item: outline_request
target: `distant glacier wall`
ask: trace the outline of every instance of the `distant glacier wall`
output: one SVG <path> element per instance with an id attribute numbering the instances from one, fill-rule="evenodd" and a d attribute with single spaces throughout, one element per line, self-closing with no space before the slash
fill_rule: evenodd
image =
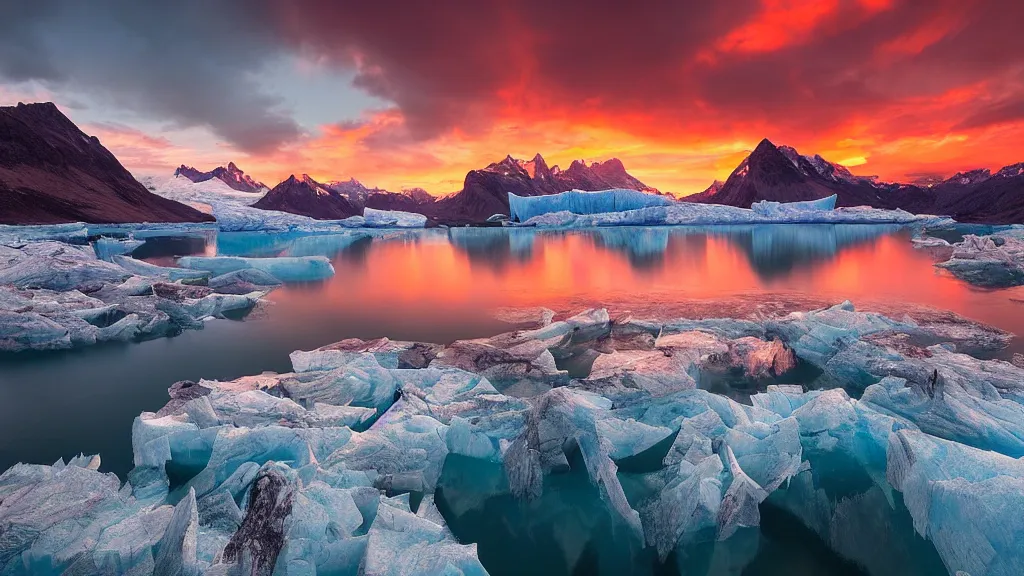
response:
<path id="1" fill-rule="evenodd" d="M 557 194 L 532 197 L 522 197 L 509 192 L 510 218 L 523 222 L 532 217 L 544 214 L 563 211 L 584 215 L 624 211 L 656 206 L 666 206 L 675 203 L 670 198 L 626 189 L 612 189 L 594 192 L 574 190 Z"/>

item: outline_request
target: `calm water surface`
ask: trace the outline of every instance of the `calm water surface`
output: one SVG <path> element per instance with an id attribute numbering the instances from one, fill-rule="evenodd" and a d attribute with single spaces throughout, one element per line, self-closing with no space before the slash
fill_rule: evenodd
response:
<path id="1" fill-rule="evenodd" d="M 0 356 L 0 470 L 18 461 L 46 463 L 81 452 L 102 454 L 104 469 L 123 474 L 131 468 L 130 424 L 139 411 L 159 409 L 166 400 L 166 388 L 178 379 L 225 378 L 268 371 L 288 371 L 288 353 L 352 337 L 379 337 L 440 342 L 489 335 L 509 329 L 487 313 L 495 307 L 540 305 L 567 312 L 595 305 L 650 314 L 683 301 L 727 299 L 734 296 L 765 300 L 804 296 L 830 303 L 849 299 L 860 306 L 918 304 L 950 310 L 1016 333 L 1024 332 L 1024 305 L 1010 299 L 1024 296 L 1019 290 L 979 290 L 934 267 L 929 253 L 912 248 L 908 231 L 889 226 L 850 225 L 684 228 L 625 228 L 562 232 L 478 228 L 300 237 L 278 234 L 232 233 L 209 239 L 152 239 L 134 255 L 167 266 L 183 254 L 267 256 L 323 254 L 331 258 L 337 275 L 326 281 L 286 286 L 270 294 L 273 303 L 241 322 L 214 321 L 203 330 L 139 344 L 115 344 L 62 352 Z"/>
<path id="2" fill-rule="evenodd" d="M 950 310 L 1016 333 L 1024 332 L 1024 305 L 1011 300 L 1023 295 L 1017 290 L 978 290 L 933 267 L 932 256 L 911 246 L 909 232 L 892 226 L 846 225 L 676 228 L 627 228 L 562 232 L 494 228 L 353 233 L 340 236 L 297 237 L 285 234 L 236 233 L 210 238 L 153 239 L 134 255 L 165 266 L 185 254 L 265 256 L 288 255 L 325 255 L 331 258 L 337 275 L 326 281 L 287 286 L 272 293 L 272 304 L 240 322 L 215 321 L 202 330 L 141 344 L 107 345 L 73 351 L 0 356 L 0 470 L 18 461 L 47 463 L 82 452 L 102 454 L 103 469 L 123 475 L 131 468 L 130 430 L 134 417 L 141 411 L 158 409 L 165 403 L 167 386 L 180 379 L 227 379 L 268 370 L 288 371 L 290 351 L 313 348 L 348 337 L 374 337 L 441 342 L 490 335 L 510 328 L 487 314 L 496 307 L 543 305 L 563 313 L 597 305 L 649 314 L 682 302 L 739 297 L 765 303 L 792 297 L 833 303 L 848 299 L 860 306 L 924 305 Z M 773 530 L 771 514 L 759 536 L 764 551 L 809 566 L 793 573 L 859 573 L 814 547 L 777 544 L 802 537 L 793 529 Z M 458 490 L 449 486 L 447 506 L 457 505 Z M 453 526 L 475 526 L 473 518 L 458 518 Z M 521 534 L 491 535 L 495 538 L 527 538 Z M 514 508 L 511 503 L 494 503 L 495 509 Z M 580 549 L 581 558 L 601 551 Z M 1006 354 L 1022 349 L 1017 341 Z M 493 546 L 480 555 L 495 555 Z"/>

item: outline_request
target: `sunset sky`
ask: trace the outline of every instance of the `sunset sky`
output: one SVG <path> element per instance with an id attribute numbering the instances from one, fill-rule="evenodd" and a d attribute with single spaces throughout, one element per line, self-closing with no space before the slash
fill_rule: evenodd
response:
<path id="1" fill-rule="evenodd" d="M 715 179 L 724 179 L 762 137 L 848 165 L 854 173 L 904 181 L 980 167 L 995 168 L 1024 160 L 1024 2 L 1017 0 L 686 0 L 659 2 L 468 0 L 424 2 L 293 0 L 189 0 L 163 3 L 126 0 L 43 0 L 6 8 L 0 23 L 0 105 L 51 99 L 87 132 L 96 135 L 137 175 L 169 174 L 181 162 L 204 170 L 231 161 L 271 186 L 294 172 L 325 180 L 356 178 L 368 185 L 392 189 L 421 187 L 438 194 L 458 190 L 467 171 L 511 155 L 528 159 L 540 151 L 551 165 L 619 157 L 634 176 L 662 190 L 685 194 L 701 191 Z"/>

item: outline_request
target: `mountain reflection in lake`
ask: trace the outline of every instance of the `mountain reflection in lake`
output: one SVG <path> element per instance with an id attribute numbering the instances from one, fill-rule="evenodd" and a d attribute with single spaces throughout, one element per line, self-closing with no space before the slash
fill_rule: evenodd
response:
<path id="1" fill-rule="evenodd" d="M 123 474 L 131 467 L 130 424 L 139 411 L 159 409 L 167 399 L 166 390 L 175 380 L 209 378 L 227 379 L 268 370 L 288 371 L 288 353 L 354 337 L 444 342 L 496 334 L 510 328 L 487 314 L 490 309 L 503 306 L 544 306 L 563 312 L 598 306 L 643 315 L 651 310 L 660 314 L 681 303 L 716 301 L 702 312 L 715 317 L 736 314 L 717 301 L 742 299 L 760 311 L 782 300 L 800 300 L 800 310 L 849 299 L 860 307 L 882 302 L 890 308 L 920 304 L 953 311 L 1016 333 L 1024 331 L 1024 305 L 1009 300 L 1014 292 L 978 290 L 933 267 L 929 253 L 913 249 L 908 229 L 874 225 L 781 225 L 696 227 L 616 228 L 565 231 L 498 228 L 467 228 L 396 231 L 353 230 L 333 235 L 234 233 L 184 238 L 152 237 L 134 255 L 171 266 L 177 256 L 192 254 L 270 257 L 323 255 L 331 258 L 337 274 L 326 281 L 285 286 L 269 295 L 272 304 L 241 322 L 217 321 L 174 338 L 129 345 L 108 345 L 63 352 L 0 356 L 0 432 L 7 440 L 0 449 L 0 469 L 21 461 L 47 463 L 85 451 L 103 455 L 103 468 Z"/>

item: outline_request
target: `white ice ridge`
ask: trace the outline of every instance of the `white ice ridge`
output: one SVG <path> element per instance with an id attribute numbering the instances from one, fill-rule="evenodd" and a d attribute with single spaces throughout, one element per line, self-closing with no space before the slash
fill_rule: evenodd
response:
<path id="1" fill-rule="evenodd" d="M 294 372 L 174 384 L 166 407 L 137 417 L 132 434 L 135 467 L 125 485 L 97 471 L 98 459 L 85 457 L 52 466 L 17 465 L 0 476 L 0 526 L 6 528 L 0 575 L 80 573 L 94 567 L 134 573 L 219 574 L 485 574 L 475 547 L 453 535 L 433 498 L 450 456 L 504 469 L 501 482 L 476 485 L 478 505 L 493 497 L 537 498 L 560 485 L 549 476 L 568 469 L 570 459 L 580 458 L 624 544 L 650 546 L 661 556 L 684 556 L 701 542 L 742 538 L 760 523 L 761 504 L 782 508 L 816 533 L 833 551 L 877 574 L 934 574 L 930 560 L 952 575 L 1012 576 L 1024 571 L 1024 465 L 1017 457 L 1024 454 L 1024 370 L 998 360 L 981 360 L 952 349 L 993 351 L 1007 344 L 1007 334 L 945 314 L 895 319 L 843 305 L 766 319 L 638 320 L 596 309 L 553 322 L 542 315 L 538 328 L 446 345 L 380 340 L 349 340 L 292 356 Z M 747 398 L 739 390 L 789 374 L 804 363 L 821 371 L 811 387 L 768 385 Z M 592 359 L 590 372 L 572 379 L 555 361 Z M 747 383 L 722 396 L 698 387 L 727 377 Z M 425 495 L 419 506 L 410 506 L 409 492 Z"/>
<path id="2" fill-rule="evenodd" d="M 631 195 L 626 197 L 634 200 L 617 203 L 610 201 L 588 203 L 582 208 L 575 207 L 577 194 L 598 194 L 569 192 L 548 196 L 520 198 L 510 194 L 510 202 L 524 203 L 528 208 L 511 210 L 528 218 L 519 218 L 522 226 L 577 228 L 616 226 L 708 225 L 813 223 L 836 224 L 902 224 L 917 223 L 930 224 L 951 222 L 948 218 L 913 214 L 900 210 L 886 210 L 867 207 L 834 208 L 835 196 L 813 201 L 792 203 L 758 202 L 749 209 L 721 205 L 669 200 L 663 197 L 635 192 L 632 193 L 646 198 L 638 199 Z M 641 205 L 632 206 L 630 201 Z M 617 193 L 626 191 L 608 191 Z"/>

